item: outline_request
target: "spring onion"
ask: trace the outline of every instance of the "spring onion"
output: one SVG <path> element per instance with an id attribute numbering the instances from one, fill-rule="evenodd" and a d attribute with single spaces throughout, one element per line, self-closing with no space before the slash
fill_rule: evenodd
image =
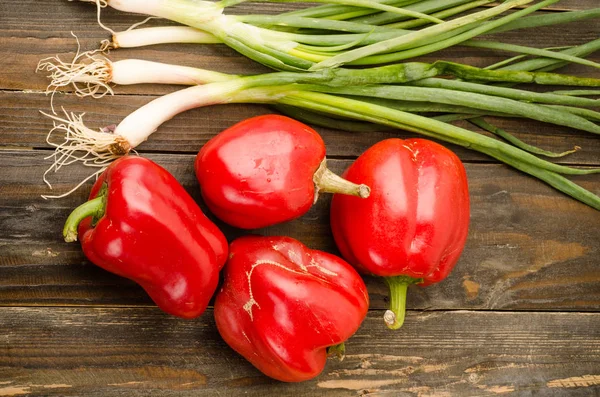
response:
<path id="1" fill-rule="evenodd" d="M 86 127 L 81 116 L 65 112 L 65 117 L 50 115 L 56 122 L 47 139 L 56 149 L 52 171 L 76 161 L 101 168 L 114 159 L 133 150 L 150 136 L 162 123 L 190 108 L 227 103 L 266 103 L 280 106 L 283 110 L 322 124 L 336 122 L 356 131 L 367 130 L 375 123 L 390 128 L 399 128 L 476 150 L 532 175 L 599 210 L 600 198 L 561 176 L 597 173 L 600 169 L 571 167 L 550 162 L 536 156 L 560 156 L 573 152 L 551 153 L 526 144 L 481 118 L 487 115 L 528 118 L 599 134 L 598 112 L 584 108 L 599 106 L 586 89 L 573 95 L 557 93 L 539 93 L 502 86 L 521 83 L 552 84 L 591 87 L 600 86 L 600 80 L 553 74 L 546 71 L 568 63 L 578 63 L 592 67 L 600 67 L 597 63 L 579 58 L 599 49 L 600 43 L 592 42 L 568 49 L 539 49 L 472 39 L 478 36 L 499 31 L 580 20 L 596 16 L 597 11 L 566 13 L 551 17 L 527 15 L 559 0 L 544 0 L 531 6 L 532 0 L 511 0 L 452 19 L 459 12 L 471 11 L 484 0 L 321 0 L 327 4 L 276 15 L 231 15 L 224 11 L 244 0 L 226 0 L 216 3 L 198 0 L 81 0 L 126 11 L 165 18 L 188 25 L 183 27 L 138 29 L 114 34 L 112 43 L 103 48 L 129 47 L 169 42 L 224 43 L 244 55 L 281 72 L 252 76 L 235 76 L 200 69 L 135 60 L 112 62 L 93 53 L 78 54 L 73 62 L 62 62 L 58 57 L 42 61 L 38 67 L 49 72 L 53 80 L 49 92 L 73 84 L 79 96 L 97 96 L 112 92 L 112 84 L 169 83 L 193 86 L 156 99 L 126 117 L 115 128 L 96 130 Z M 538 56 L 532 60 L 512 59 L 485 69 L 441 61 L 428 64 L 415 62 L 365 69 L 336 68 L 340 65 L 376 65 L 430 53 L 457 44 Z M 463 118 L 506 141 L 448 124 Z M 55 132 L 66 133 L 63 141 L 55 142 Z M 447 113 L 424 117 L 431 113 Z"/>
<path id="2" fill-rule="evenodd" d="M 337 69 L 308 73 L 279 72 L 253 76 L 234 77 L 226 81 L 198 85 L 169 94 L 154 100 L 123 119 L 110 134 L 92 130 L 85 126 L 81 118 L 73 115 L 63 119 L 51 115 L 58 123 L 54 129 L 66 133 L 65 142 L 56 143 L 55 168 L 73 160 L 78 152 L 93 153 L 96 157 L 83 156 L 85 165 L 96 165 L 98 159 L 108 161 L 127 153 L 143 142 L 162 124 L 183 111 L 196 107 L 236 102 L 269 103 L 297 106 L 341 116 L 398 127 L 481 151 L 500 160 L 508 158 L 513 162 L 555 173 L 572 174 L 600 173 L 600 169 L 578 169 L 555 164 L 540 159 L 523 150 L 489 137 L 439 121 L 388 107 L 333 94 L 382 96 L 387 93 L 392 100 L 402 90 L 401 97 L 413 90 L 413 100 L 429 101 L 447 97 L 447 103 L 455 104 L 458 97 L 469 107 L 493 111 L 502 111 L 579 128 L 596 132 L 585 119 L 566 112 L 548 109 L 540 105 L 528 104 L 501 97 L 448 90 L 448 95 L 440 95 L 440 89 L 391 85 L 380 85 L 387 82 L 395 83 L 435 69 L 429 64 L 411 63 L 360 70 Z M 587 203 L 600 209 L 600 197 L 597 202 L 592 201 Z"/>
<path id="3" fill-rule="evenodd" d="M 274 15 L 225 15 L 222 4 L 203 1 L 181 0 L 153 0 L 143 2 L 139 0 L 107 0 L 104 4 L 123 11 L 146 14 L 165 18 L 205 31 L 242 54 L 276 70 L 295 71 L 333 67 L 344 63 L 372 65 L 391 62 L 425 54 L 467 41 L 478 35 L 493 31 L 558 0 L 546 0 L 494 20 L 489 20 L 515 7 L 530 3 L 534 0 L 507 0 L 499 5 L 414 31 L 356 22 L 286 14 Z M 358 37 L 346 37 L 345 42 L 331 43 L 327 34 L 319 34 L 322 29 L 365 35 L 363 40 Z M 337 54 L 327 49 L 321 54 L 302 46 L 302 44 L 325 46 L 349 45 Z M 314 34 L 302 34 L 275 30 L 273 26 L 280 25 L 317 30 Z M 366 0 L 354 2 L 364 9 L 368 3 L 371 9 L 393 7 L 388 4 Z M 99 0 L 80 0 L 99 4 Z M 406 12 L 399 8 L 395 12 L 401 14 Z M 380 35 L 369 39 L 374 34 Z"/>

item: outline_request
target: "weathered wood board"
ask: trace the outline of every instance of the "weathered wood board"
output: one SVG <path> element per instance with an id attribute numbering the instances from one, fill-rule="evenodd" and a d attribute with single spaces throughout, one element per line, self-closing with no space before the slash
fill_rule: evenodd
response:
<path id="1" fill-rule="evenodd" d="M 490 396 L 514 392 L 518 395 L 571 396 L 591 396 L 600 389 L 600 314 L 583 313 L 493 312 L 442 311 L 409 314 L 402 332 L 388 331 L 381 323 L 382 311 L 371 311 L 362 328 L 346 344 L 347 355 L 341 363 L 331 359 L 319 378 L 307 382 L 290 384 L 269 380 L 222 342 L 217 333 L 211 311 L 192 321 L 178 320 L 155 309 L 101 308 L 0 308 L 0 335 L 7 341 L 0 357 L 0 394 L 57 396 L 68 395 L 102 396 L 111 395 L 141 396 L 156 395 L 164 396 L 231 395 L 263 396 L 270 395 L 293 396 Z"/>
<path id="2" fill-rule="evenodd" d="M 94 49 L 109 34 L 98 27 L 93 5 L 62 0 L 4 0 L 0 2 L 0 396 L 215 396 L 220 395 L 281 396 L 492 396 L 500 395 L 581 396 L 600 395 L 600 213 L 559 193 L 540 182 L 470 150 L 450 145 L 466 164 L 472 205 L 469 241 L 457 266 L 445 282 L 425 288 L 414 286 L 409 289 L 407 324 L 398 332 L 387 331 L 380 319 L 387 305 L 385 284 L 376 277 L 366 277 L 372 307 L 361 329 L 347 344 L 347 357 L 342 363 L 331 360 L 319 378 L 298 384 L 286 384 L 267 379 L 223 343 L 216 330 L 211 309 L 197 320 L 185 321 L 160 313 L 139 286 L 102 270 L 87 261 L 77 244 L 65 244 L 59 235 L 68 212 L 87 198 L 89 184 L 61 200 L 44 200 L 39 196 L 51 193 L 42 180 L 51 147 L 44 141 L 53 122 L 38 112 L 50 110 L 50 97 L 43 94 L 47 84 L 45 73 L 34 73 L 39 59 L 59 54 L 66 61 L 75 54 L 77 34 L 82 50 Z M 167 122 L 138 151 L 170 170 L 204 209 L 193 171 L 194 153 L 215 134 L 243 118 L 274 111 L 267 106 L 234 104 L 191 110 Z M 262 73 L 268 70 L 222 45 L 165 45 L 111 52 L 111 59 L 140 58 L 243 74 Z M 79 98 L 68 91 L 55 94 L 54 107 L 84 113 L 86 124 L 95 128 L 117 123 L 134 109 L 178 87 L 145 85 L 115 88 L 115 95 L 96 100 Z M 493 121 L 527 142 L 557 152 L 579 145 L 582 150 L 557 162 L 577 166 L 600 166 L 600 140 L 597 136 L 532 121 L 511 119 Z M 337 252 L 328 226 L 330 198 L 324 195 L 308 214 L 292 222 L 254 232 L 295 237 L 314 248 Z M 542 48 L 578 44 L 600 37 L 598 19 L 563 26 L 494 35 L 507 42 Z M 342 172 L 360 152 L 383 138 L 412 136 L 405 132 L 354 133 L 317 128 L 326 142 L 332 170 Z M 429 63 L 440 58 L 481 66 L 495 63 L 510 54 L 459 46 L 418 59 Z M 49 176 L 57 193 L 68 191 L 91 171 L 82 167 L 70 167 L 67 172 Z M 101 19 L 113 29 L 123 30 L 144 18 L 107 9 Z M 598 8 L 597 0 L 565 0 L 551 6 L 546 12 Z M 241 11 L 272 13 L 295 5 L 255 4 L 242 6 Z M 599 195 L 600 180 L 596 174 L 572 179 Z M 600 77 L 597 69 L 570 65 L 563 72 L 583 76 Z M 245 233 L 218 221 L 230 241 Z M 148 26 L 163 24 L 153 19 Z M 589 59 L 600 61 L 598 53 Z"/>
<path id="3" fill-rule="evenodd" d="M 423 309 L 487 309 L 600 310 L 600 273 L 598 269 L 600 217 L 594 210 L 557 193 L 541 182 L 525 176 L 503 165 L 467 163 L 472 205 L 470 232 L 467 246 L 454 272 L 443 283 L 425 288 L 411 287 L 409 307 Z M 0 174 L 0 243 L 7 255 L 0 259 L 4 276 L 0 281 L 0 305 L 71 304 L 150 304 L 141 289 L 118 277 L 107 273 L 89 264 L 77 244 L 66 244 L 59 239 L 63 222 L 74 207 L 85 200 L 89 189 L 82 189 L 61 200 L 43 200 L 40 196 L 49 192 L 40 177 L 48 163 L 42 151 L 0 152 L 0 169 L 14 169 Z M 262 234 L 291 236 L 314 248 L 335 252 L 335 246 L 330 233 L 328 212 L 330 196 L 322 195 L 317 205 L 305 216 L 294 221 L 257 231 Z M 197 200 L 201 201 L 199 187 L 193 172 L 194 155 L 148 154 L 147 156 L 168 169 Z M 76 168 L 57 176 L 55 186 L 58 192 L 69 191 L 90 169 Z M 374 308 L 385 308 L 385 284 L 372 277 L 369 282 Z M 577 181 L 593 191 L 600 191 L 600 182 L 596 176 L 577 177 Z M 329 162 L 334 171 L 341 172 L 350 164 L 350 160 L 334 160 Z M 217 221 L 230 240 L 244 233 Z"/>

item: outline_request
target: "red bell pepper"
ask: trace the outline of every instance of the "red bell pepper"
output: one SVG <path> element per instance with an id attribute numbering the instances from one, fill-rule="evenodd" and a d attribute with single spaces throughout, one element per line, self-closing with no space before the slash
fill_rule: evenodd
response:
<path id="1" fill-rule="evenodd" d="M 245 120 L 220 133 L 201 148 L 196 158 L 195 169 L 205 203 L 216 216 L 231 225 L 246 229 L 260 228 L 297 218 L 307 212 L 321 192 L 343 193 L 368 197 L 369 191 L 368 186 L 359 186 L 345 181 L 326 168 L 324 141 L 316 131 L 304 124 L 287 117 L 276 115 L 262 115 Z"/>
<path id="2" fill-rule="evenodd" d="M 407 286 L 414 283 L 425 285 L 436 283 L 446 278 L 458 260 L 466 241 L 469 222 L 469 197 L 466 173 L 462 163 L 454 153 L 439 144 L 423 139 L 388 139 L 375 144 L 360 156 L 349 168 L 343 176 L 352 182 L 368 184 L 372 189 L 371 197 L 362 201 L 350 197 L 334 194 L 331 207 L 331 226 L 336 243 L 344 258 L 364 273 L 383 276 L 390 288 L 390 307 L 384 318 L 389 327 L 395 329 L 403 325 Z"/>
<path id="3" fill-rule="evenodd" d="M 99 178 L 92 188 L 90 200 L 73 211 L 66 222 L 63 234 L 67 242 L 76 241 L 78 234 L 84 253 L 91 262 L 113 273 L 130 279 L 141 285 L 157 305 L 166 312 L 184 318 L 194 318 L 203 313 L 217 287 L 219 272 L 226 260 L 228 247 L 224 235 L 204 214 L 192 198 L 170 173 L 152 161 L 141 157 L 127 156 L 114 161 Z"/>
<path id="4" fill-rule="evenodd" d="M 366 287 L 359 274 L 348 264 L 340 258 L 324 252 L 310 249 L 294 239 L 287 237 L 269 237 L 247 236 L 238 239 L 231 243 L 229 260 L 225 266 L 224 284 L 216 296 L 214 312 L 217 327 L 225 342 L 265 374 L 280 381 L 295 382 L 307 380 L 316 376 L 323 370 L 327 356 L 327 347 L 343 348 L 341 344 L 356 332 L 367 313 L 369 301 Z"/>

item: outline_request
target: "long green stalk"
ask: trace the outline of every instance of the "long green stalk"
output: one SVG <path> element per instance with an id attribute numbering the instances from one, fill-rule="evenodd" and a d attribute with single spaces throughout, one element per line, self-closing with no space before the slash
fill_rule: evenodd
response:
<path id="1" fill-rule="evenodd" d="M 580 21 L 587 19 L 596 18 L 600 17 L 600 8 L 594 8 L 596 9 L 564 12 L 558 12 L 541 15 L 534 15 L 519 19 L 495 29 L 491 33 L 499 33 L 519 29 L 534 28 L 538 27 L 568 23 Z"/>
<path id="2" fill-rule="evenodd" d="M 485 67 L 482 69 L 491 70 L 497 69 L 501 70 L 500 68 L 512 63 L 519 61 L 527 57 L 527 53 L 511 57 Z M 573 48 L 575 46 L 562 46 L 558 47 L 548 47 L 543 49 L 549 51 L 553 50 L 557 50 L 561 51 L 567 49 Z"/>
<path id="3" fill-rule="evenodd" d="M 353 50 L 321 62 L 314 66 L 309 70 L 314 70 L 335 67 L 373 55 L 397 50 L 415 41 L 434 37 L 437 35 L 480 21 L 486 20 L 517 6 L 527 4 L 533 0 L 510 0 L 498 6 L 484 11 L 475 13 L 440 24 L 436 25 L 399 37 Z M 536 9 L 559 0 L 547 0 L 535 6 L 527 8 L 529 9 L 519 11 L 501 19 L 506 23 L 521 16 L 526 14 L 524 11 L 532 8 Z M 496 21 L 491 23 L 491 29 L 501 25 Z M 476 34 L 465 38 L 464 41 L 475 36 Z"/>
<path id="4" fill-rule="evenodd" d="M 465 114 L 494 116 L 503 117 L 516 117 L 518 116 L 500 112 L 494 112 L 462 106 L 428 102 L 416 101 L 395 100 L 362 96 L 347 96 L 341 95 L 339 96 L 359 100 L 363 102 L 370 103 L 410 113 L 422 113 L 426 114 L 437 113 Z"/>
<path id="5" fill-rule="evenodd" d="M 507 113 L 522 117 L 578 129 L 600 135 L 600 126 L 572 113 L 506 98 L 444 89 L 408 86 L 380 85 L 337 87 L 331 87 L 323 85 L 310 85 L 302 88 L 308 91 L 327 92 L 325 93 L 358 96 L 369 96 L 377 98 L 397 99 L 412 101 L 420 101 L 464 106 L 487 111 Z"/>
<path id="6" fill-rule="evenodd" d="M 474 25 L 467 25 L 462 27 L 436 36 L 434 44 L 430 44 L 432 38 L 425 38 L 412 41 L 404 46 L 405 48 L 399 51 L 394 51 L 390 53 L 370 56 L 348 63 L 348 65 L 375 65 L 395 62 L 397 60 L 409 59 L 419 55 L 423 55 L 435 50 L 435 43 L 443 43 L 450 39 L 470 30 L 475 26 Z M 304 55 L 298 55 L 314 62 L 320 62 L 328 60 L 334 56 L 342 55 L 347 51 L 342 51 L 337 53 L 327 52 L 321 52 L 317 49 L 313 49 L 312 54 L 316 54 L 316 56 Z M 400 32 L 387 40 L 411 34 L 411 31 L 399 31 Z M 367 46 L 376 44 L 378 42 L 371 40 L 364 42 L 359 42 L 359 44 Z"/>
<path id="7" fill-rule="evenodd" d="M 600 90 L 556 90 L 552 92 L 553 94 L 569 96 L 599 96 L 600 94 Z"/>
<path id="8" fill-rule="evenodd" d="M 328 4 L 326 5 L 321 5 L 285 12 L 279 15 L 304 17 L 315 18 L 325 18 L 334 17 L 338 15 L 359 11 L 364 12 L 368 15 L 379 12 L 376 10 L 369 9 L 365 10 L 363 7 L 358 7 L 334 4 Z M 393 5 L 397 7 L 403 7 L 421 1 L 419 0 L 382 0 L 378 3 Z"/>
<path id="9" fill-rule="evenodd" d="M 600 197 L 568 180 L 557 173 L 539 165 L 524 161 L 524 157 L 532 158 L 550 164 L 532 155 L 514 147 L 486 137 L 497 144 L 516 150 L 518 154 L 507 154 L 501 151 L 465 141 L 450 134 L 442 133 L 446 129 L 461 129 L 442 122 L 424 118 L 423 123 L 413 123 L 420 116 L 412 115 L 390 114 L 389 109 L 379 109 L 372 107 L 363 110 L 361 103 L 339 101 L 334 97 L 328 100 L 322 97 L 315 98 L 312 93 L 296 93 L 279 99 L 279 103 L 284 103 L 292 106 L 306 108 L 366 121 L 383 124 L 413 132 L 477 150 L 533 176 L 549 184 L 558 190 L 600 211 Z M 435 124 L 435 128 L 431 128 L 433 123 L 440 123 L 444 126 Z M 443 134 L 431 133 L 431 129 Z M 482 137 L 478 133 L 468 132 Z"/>
<path id="10" fill-rule="evenodd" d="M 530 153 L 544 156 L 554 158 L 564 157 L 577 151 L 579 147 L 560 153 L 551 152 L 528 144 L 510 134 L 506 131 L 491 124 L 486 121 L 481 117 L 474 117 L 467 120 L 474 125 L 485 130 L 501 137 L 515 146 Z"/>
<path id="11" fill-rule="evenodd" d="M 440 23 L 444 21 L 424 13 L 405 8 L 400 8 L 381 3 L 368 0 L 310 0 L 313 2 L 320 3 L 320 2 L 350 6 L 359 7 L 381 11 L 389 12 L 393 14 L 401 15 L 407 17 L 426 20 L 435 23 Z M 298 2 L 304 0 L 278 0 L 284 2 Z"/>
<path id="12" fill-rule="evenodd" d="M 495 0 L 479 0 L 477 1 L 469 2 L 469 3 L 460 5 L 437 12 L 430 14 L 437 18 L 444 19 L 464 12 L 481 6 L 492 2 Z M 424 25 L 429 23 L 427 21 L 421 20 L 412 20 L 408 21 L 404 21 L 382 25 L 389 28 L 410 29 Z"/>
<path id="13" fill-rule="evenodd" d="M 488 152 L 493 154 L 498 153 L 537 167 L 564 174 L 579 175 L 600 172 L 600 169 L 577 169 L 548 162 L 513 146 L 489 137 L 449 124 L 425 117 L 392 109 L 386 107 L 351 99 L 318 92 L 300 90 L 292 91 L 277 99 L 277 102 L 298 107 L 299 103 L 294 103 L 294 99 L 302 99 L 313 103 L 311 110 L 329 112 L 327 106 L 331 106 L 335 108 L 344 109 L 345 113 L 331 113 L 353 118 L 381 123 L 387 120 L 395 127 L 395 123 L 400 123 L 410 131 L 421 132 L 426 131 L 428 136 L 440 139 L 476 150 L 484 149 Z M 374 117 L 368 120 L 359 116 Z M 300 107 L 306 107 L 305 103 Z"/>
<path id="14" fill-rule="evenodd" d="M 514 70 L 510 70 L 502 68 L 494 70 L 483 69 L 467 65 L 444 61 L 437 61 L 431 66 L 439 70 L 439 74 L 448 74 L 465 80 L 495 82 L 529 83 L 547 85 L 587 86 L 594 87 L 600 85 L 600 79 L 582 77 L 553 73 L 530 71 L 528 69 Z"/>
<path id="15" fill-rule="evenodd" d="M 361 33 L 384 32 L 389 32 L 398 33 L 398 30 L 385 27 L 369 25 L 346 21 L 338 21 L 316 18 L 303 17 L 279 15 L 240 15 L 234 17 L 237 21 L 260 26 L 264 25 L 269 26 L 279 25 L 322 30 L 330 30 L 342 32 Z"/>
<path id="16" fill-rule="evenodd" d="M 312 63 L 301 58 L 294 57 L 268 47 L 261 43 L 254 43 L 249 45 L 240 38 L 230 37 L 222 37 L 223 42 L 241 54 L 262 64 L 276 70 L 283 71 L 290 71 L 294 72 L 298 71 L 302 71 L 307 68 L 305 66 L 311 65 Z"/>
<path id="17" fill-rule="evenodd" d="M 569 62 L 557 61 L 556 59 L 542 58 L 537 58 L 519 62 L 499 68 L 498 70 L 529 70 L 548 71 L 567 64 Z M 600 38 L 578 46 L 561 51 L 561 53 L 578 57 L 583 57 L 600 50 Z"/>
<path id="18" fill-rule="evenodd" d="M 335 75 L 335 79 L 327 84 L 340 86 L 374 84 L 395 84 L 416 82 L 413 84 L 438 84 L 442 86 L 463 91 L 472 91 L 504 97 L 530 101 L 546 101 L 553 104 L 580 106 L 600 106 L 600 101 L 594 99 L 531 92 L 522 90 L 488 86 L 455 80 L 427 79 L 438 76 L 453 76 L 465 80 L 473 80 L 479 82 L 500 82 L 584 86 L 596 87 L 600 85 L 600 79 L 564 75 L 555 73 L 538 72 L 496 70 L 486 70 L 472 66 L 443 61 L 438 61 L 432 64 L 417 62 L 411 62 L 361 69 L 351 69 L 341 68 L 327 69 L 318 72 Z"/>
<path id="19" fill-rule="evenodd" d="M 306 107 L 316 111 L 321 111 L 346 117 L 384 124 L 423 134 L 433 138 L 439 139 L 462 146 L 481 151 L 493 157 L 503 156 L 532 166 L 558 173 L 573 174 L 585 174 L 599 172 L 599 169 L 576 169 L 555 164 L 538 158 L 522 150 L 492 138 L 442 122 L 436 120 L 375 105 L 324 94 L 302 91 L 289 94 L 282 98 L 278 99 L 278 102 L 294 106 Z"/>
<path id="20" fill-rule="evenodd" d="M 312 111 L 306 109 L 283 105 L 274 105 L 273 107 L 281 113 L 295 119 L 306 123 L 312 125 L 350 132 L 364 132 L 387 131 L 395 130 L 391 127 L 370 123 L 339 118 L 334 118 L 326 114 Z"/>
<path id="21" fill-rule="evenodd" d="M 429 14 L 461 5 L 472 2 L 474 0 L 426 0 L 428 1 L 419 2 L 410 6 L 406 6 L 405 8 Z M 355 22 L 373 25 L 383 25 L 407 19 L 404 17 L 385 12 L 370 15 L 360 18 L 353 19 Z"/>
<path id="22" fill-rule="evenodd" d="M 324 67 L 332 67 L 347 63 L 353 65 L 367 65 L 394 62 L 419 56 L 424 55 L 460 44 L 472 38 L 487 32 L 497 27 L 535 11 L 549 4 L 555 3 L 560 0 L 546 0 L 537 4 L 492 21 L 475 26 L 479 20 L 472 21 L 468 30 L 459 34 L 443 40 L 433 41 L 428 44 L 415 48 L 410 48 L 413 42 L 436 38 L 437 34 L 430 34 L 435 29 L 454 22 L 472 17 L 477 14 L 471 15 L 434 26 L 376 44 L 374 44 L 349 51 L 314 65 L 310 70 L 317 70 Z M 396 51 L 391 53 L 384 52 Z M 380 55 L 372 55 L 376 53 Z"/>
<path id="23" fill-rule="evenodd" d="M 427 78 L 410 83 L 415 86 L 422 87 L 438 88 L 489 95 L 513 99 L 519 101 L 572 106 L 592 107 L 596 107 L 600 106 L 600 100 L 579 97 L 563 96 L 550 93 L 544 93 L 480 84 L 456 80 L 452 80 L 437 78 Z"/>
<path id="24" fill-rule="evenodd" d="M 493 155 L 496 159 L 519 170 L 535 177 L 545 182 L 554 188 L 584 203 L 597 210 L 600 210 L 600 198 L 596 195 L 557 173 L 535 167 L 523 162 L 516 161 L 512 158 L 501 155 Z M 482 150 L 482 153 L 489 154 L 484 151 L 486 150 Z"/>
<path id="25" fill-rule="evenodd" d="M 584 109 L 575 107 L 559 105 L 543 105 L 550 108 L 557 109 L 571 113 L 579 116 L 591 121 L 600 122 L 600 112 L 595 111 L 588 109 Z"/>
<path id="26" fill-rule="evenodd" d="M 543 57 L 576 63 L 596 68 L 600 68 L 600 64 L 592 61 L 566 54 L 560 52 L 556 52 L 524 46 L 504 43 L 480 40 L 469 40 L 461 43 L 470 47 L 492 49 L 509 52 L 513 52 L 518 53 Z"/>

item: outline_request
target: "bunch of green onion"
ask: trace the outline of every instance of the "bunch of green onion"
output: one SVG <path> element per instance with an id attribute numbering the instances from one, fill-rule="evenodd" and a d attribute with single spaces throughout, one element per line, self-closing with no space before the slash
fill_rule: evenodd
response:
<path id="1" fill-rule="evenodd" d="M 87 165 L 102 167 L 141 144 L 163 123 L 177 114 L 190 108 L 220 103 L 268 103 L 277 105 L 281 111 L 307 122 L 355 131 L 374 130 L 373 124 L 409 131 L 477 150 L 546 182 L 561 191 L 599 210 L 600 198 L 562 176 L 595 173 L 600 169 L 581 169 L 560 165 L 541 159 L 537 155 L 556 157 L 573 152 L 553 153 L 528 145 L 485 121 L 484 116 L 527 118 L 600 134 L 600 113 L 593 110 L 600 102 L 585 95 L 599 95 L 597 90 L 542 93 L 513 88 L 518 83 L 598 87 L 600 80 L 549 73 L 554 69 L 572 62 L 598 68 L 598 64 L 582 58 L 600 48 L 600 39 L 571 48 L 539 49 L 471 39 L 486 33 L 577 21 L 600 16 L 600 9 L 544 15 L 525 16 L 559 0 L 546 0 L 503 16 L 508 9 L 527 4 L 533 0 L 508 0 L 497 6 L 468 12 L 491 1 L 439 0 L 322 0 L 330 4 L 301 9 L 277 15 L 227 15 L 222 11 L 240 2 L 224 0 L 218 3 L 188 0 L 110 0 L 102 3 L 122 10 L 166 18 L 188 25 L 137 29 L 113 34 L 111 48 L 139 46 L 171 42 L 224 43 L 245 55 L 280 72 L 251 76 L 230 75 L 200 69 L 135 60 L 113 62 L 92 52 L 76 55 L 76 61 L 62 64 L 58 58 L 41 61 L 40 68 L 49 70 L 53 79 L 50 90 L 72 84 L 80 95 L 100 96 L 111 91 L 111 84 L 159 83 L 192 85 L 191 87 L 160 97 L 129 115 L 110 133 L 92 130 L 84 126 L 80 116 L 66 113 L 66 118 L 51 116 L 57 122 L 47 141 L 56 147 L 52 171 L 76 159 Z M 484 69 L 443 61 L 430 64 L 416 62 L 398 63 L 394 62 L 436 51 L 457 44 L 511 51 L 520 55 Z M 501 140 L 452 125 L 453 120 L 467 119 L 479 127 L 500 136 Z M 53 131 L 66 132 L 66 139 L 58 144 L 52 141 Z M 387 66 L 348 68 L 339 65 L 374 65 L 393 63 Z M 526 54 L 537 58 L 523 60 Z"/>

